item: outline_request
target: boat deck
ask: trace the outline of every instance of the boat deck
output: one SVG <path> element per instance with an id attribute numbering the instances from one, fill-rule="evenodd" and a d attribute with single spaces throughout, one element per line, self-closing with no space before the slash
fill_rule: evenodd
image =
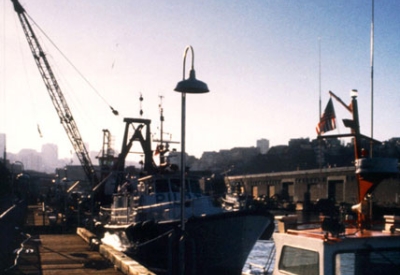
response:
<path id="1" fill-rule="evenodd" d="M 331 235 L 327 238 L 331 241 L 338 241 L 343 238 L 364 238 L 379 237 L 383 237 L 400 236 L 400 232 L 396 230 L 394 233 L 388 231 L 376 230 L 363 230 L 362 232 L 356 228 L 346 228 L 346 231 L 338 237 L 332 237 Z M 320 239 L 326 239 L 326 232 L 319 228 L 314 229 L 302 229 L 298 230 L 294 229 L 290 229 L 285 233 L 292 235 L 296 235 Z"/>
<path id="2" fill-rule="evenodd" d="M 400 237 L 400 217 L 392 215 L 384 215 L 385 222 L 376 223 L 371 225 L 372 229 L 365 229 L 361 230 L 355 226 L 355 221 L 347 221 L 345 224 L 344 232 L 334 236 L 322 228 L 320 222 L 302 224 L 297 222 L 297 216 L 278 216 L 274 217 L 278 220 L 278 231 L 290 235 L 300 236 L 328 241 L 337 242 L 345 238 L 348 239 L 356 239 L 380 237 Z"/>

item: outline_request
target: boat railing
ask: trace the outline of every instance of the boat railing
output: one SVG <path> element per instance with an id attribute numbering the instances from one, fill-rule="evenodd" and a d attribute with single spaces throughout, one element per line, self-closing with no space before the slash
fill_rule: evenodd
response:
<path id="1" fill-rule="evenodd" d="M 181 203 L 179 199 L 146 204 L 140 203 L 140 199 L 136 198 L 127 203 L 127 200 L 119 200 L 110 207 L 101 207 L 103 219 L 107 219 L 111 224 L 126 224 L 136 222 L 145 219 L 152 219 L 156 220 L 165 219 L 177 219 L 180 215 L 180 207 Z M 185 209 L 186 217 L 198 216 L 203 216 L 209 213 L 213 213 L 222 212 L 221 208 L 214 205 L 212 200 L 207 196 L 191 196 L 186 198 L 185 202 Z M 123 202 L 125 203 L 118 203 Z"/>
<path id="2" fill-rule="evenodd" d="M 103 217 L 103 219 L 109 219 L 109 222 L 113 224 L 126 224 L 132 222 L 135 215 L 136 215 L 134 209 L 129 207 L 112 208 L 108 207 L 101 207 L 100 210 Z"/>
<path id="3" fill-rule="evenodd" d="M 145 205 L 136 206 L 136 210 L 138 215 L 146 213 L 153 213 L 158 216 L 164 218 L 175 219 L 179 217 L 180 213 L 180 209 L 181 201 L 178 199 L 174 200 Z M 221 211 L 221 209 L 214 206 L 210 197 L 206 196 L 191 196 L 190 198 L 186 198 L 185 201 L 186 217 L 195 216 L 200 216 L 204 215 L 214 208 L 216 211 Z"/>
<path id="4" fill-rule="evenodd" d="M 110 221 L 114 224 L 125 224 L 130 223 L 135 215 L 133 208 L 127 207 L 124 207 L 120 208 L 116 208 L 112 209 L 110 218 L 111 217 Z"/>

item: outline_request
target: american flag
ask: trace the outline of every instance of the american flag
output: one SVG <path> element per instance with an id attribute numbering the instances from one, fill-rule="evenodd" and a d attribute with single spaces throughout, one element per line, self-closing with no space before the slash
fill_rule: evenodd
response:
<path id="1" fill-rule="evenodd" d="M 321 117 L 319 122 L 316 128 L 317 134 L 320 135 L 332 130 L 336 129 L 336 119 L 335 112 L 333 104 L 332 99 L 330 98 L 324 112 Z"/>

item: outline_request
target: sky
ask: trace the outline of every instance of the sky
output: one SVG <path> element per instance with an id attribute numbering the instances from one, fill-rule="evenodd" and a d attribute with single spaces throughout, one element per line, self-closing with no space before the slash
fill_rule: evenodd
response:
<path id="1" fill-rule="evenodd" d="M 74 1 L 68 0 L 20 0 L 27 13 L 44 49 L 83 138 L 90 151 L 101 151 L 103 129 L 108 129 L 113 136 L 115 149 L 120 150 L 124 128 L 123 117 L 139 117 L 141 107 L 145 118 L 151 119 L 154 137 L 159 138 L 159 105 L 162 99 L 165 120 L 164 127 L 166 140 L 181 141 L 181 94 L 174 91 L 176 84 L 183 79 L 183 53 L 188 44 L 194 48 L 194 65 L 197 79 L 207 83 L 210 93 L 186 95 L 186 152 L 199 158 L 206 151 L 256 146 L 256 141 L 264 138 L 270 140 L 270 146 L 285 145 L 293 138 L 317 138 L 315 128 L 320 116 L 319 98 L 323 109 L 329 99 L 328 91 L 332 91 L 346 102 L 350 103 L 350 89 L 357 89 L 362 134 L 370 136 L 373 120 L 373 138 L 384 141 L 399 136 L 400 80 L 400 0 L 375 1 L 374 16 L 373 117 L 371 114 L 371 42 L 372 1 L 350 0 L 327 1 L 315 0 L 240 0 L 198 1 L 176 0 L 172 1 L 130 0 L 109 1 L 101 0 Z M 59 146 L 59 157 L 71 157 L 72 147 L 62 126 L 34 62 L 17 16 L 10 0 L 2 0 L 0 36 L 1 41 L 0 96 L 0 133 L 7 134 L 7 150 L 15 154 L 25 147 L 40 151 L 43 144 L 53 143 Z M 349 132 L 340 121 L 344 118 L 350 118 L 350 113 L 334 100 L 339 128 L 330 134 Z M 188 76 L 192 57 L 189 51 L 186 61 L 186 77 Z M 112 115 L 110 106 L 119 111 L 119 116 Z M 141 94 L 144 99 L 141 105 L 139 100 Z M 180 151 L 180 144 L 173 147 Z M 43 137 L 37 131 L 38 124 Z M 69 63 L 78 69 L 79 74 Z"/>

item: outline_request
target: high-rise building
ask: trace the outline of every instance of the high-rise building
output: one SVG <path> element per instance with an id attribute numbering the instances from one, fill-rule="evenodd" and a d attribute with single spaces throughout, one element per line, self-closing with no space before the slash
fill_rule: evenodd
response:
<path id="1" fill-rule="evenodd" d="M 42 156 L 46 163 L 56 163 L 58 159 L 58 146 L 55 144 L 48 144 L 50 143 L 42 145 L 41 152 Z"/>
<path id="2" fill-rule="evenodd" d="M 260 150 L 260 154 L 266 154 L 268 152 L 269 148 L 269 140 L 262 138 L 264 139 L 257 140 L 257 145 L 256 147 Z"/>
<path id="3" fill-rule="evenodd" d="M 4 133 L 0 133 L 0 159 L 3 159 L 4 157 L 4 153 L 6 149 L 5 146 L 6 148 L 6 135 Z"/>

